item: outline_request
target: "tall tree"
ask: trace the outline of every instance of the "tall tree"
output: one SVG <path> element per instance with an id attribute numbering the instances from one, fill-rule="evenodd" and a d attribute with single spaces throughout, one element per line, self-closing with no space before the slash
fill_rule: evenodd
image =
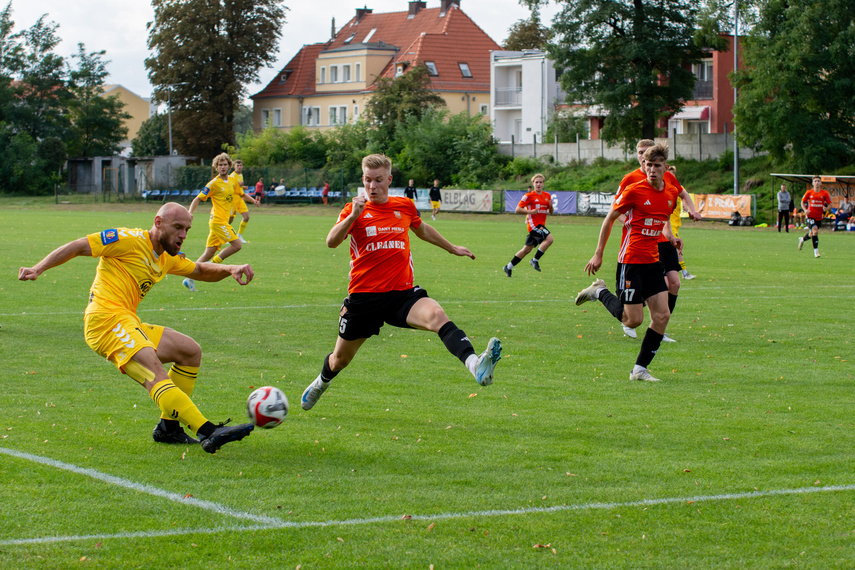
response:
<path id="1" fill-rule="evenodd" d="M 79 61 L 77 68 L 70 71 L 70 88 L 73 96 L 69 105 L 73 136 L 68 145 L 68 154 L 77 157 L 105 156 L 115 154 L 119 149 L 119 143 L 127 137 L 128 128 L 123 123 L 132 116 L 122 110 L 124 104 L 117 96 L 103 97 L 103 87 L 108 73 L 106 67 L 108 62 L 103 60 L 105 51 L 86 53 L 84 45 L 80 42 L 77 54 L 72 57 Z"/>
<path id="2" fill-rule="evenodd" d="M 745 144 L 767 151 L 777 160 L 790 163 L 794 169 L 803 172 L 818 172 L 839 167 L 855 160 L 855 59 L 852 47 L 855 43 L 855 0 L 770 0 L 761 6 L 758 20 L 748 36 L 743 38 L 742 68 L 733 76 L 740 91 L 734 111 L 738 139 Z"/>
<path id="3" fill-rule="evenodd" d="M 169 154 L 168 141 L 168 119 L 166 114 L 156 114 L 143 121 L 137 133 L 137 137 L 132 140 L 132 152 L 133 156 L 163 156 Z"/>
<path id="4" fill-rule="evenodd" d="M 695 81 L 690 66 L 704 56 L 704 48 L 723 48 L 723 43 L 709 30 L 697 31 L 700 3 L 690 0 L 557 0 L 563 7 L 552 23 L 553 37 L 547 49 L 557 68 L 566 70 L 560 80 L 569 100 L 602 107 L 607 114 L 602 136 L 605 140 L 633 144 L 639 137 L 652 138 L 659 134 L 658 122 L 661 118 L 679 110 L 685 100 L 691 97 Z M 535 9 L 544 0 L 521 0 Z M 703 23 L 716 22 L 711 17 Z"/>
<path id="5" fill-rule="evenodd" d="M 405 122 L 408 117 L 421 118 L 430 108 L 446 106 L 442 97 L 430 90 L 430 77 L 428 68 L 421 63 L 397 78 L 380 78 L 373 94 L 365 108 L 365 118 L 373 128 L 371 137 L 375 147 L 391 155 L 397 153 L 400 149 L 391 147 L 395 139 L 395 133 L 398 125 Z"/>
<path id="6" fill-rule="evenodd" d="M 26 132 L 35 140 L 53 136 L 64 138 L 70 125 L 67 110 L 70 95 L 67 85 L 67 72 L 64 59 L 53 51 L 61 40 L 57 34 L 58 24 L 46 21 L 47 15 L 43 15 L 32 27 L 15 35 L 23 40 L 17 50 L 17 54 L 9 63 L 12 72 L 18 80 L 14 88 L 14 103 L 6 104 L 5 113 L 7 121 L 14 124 L 17 130 Z"/>
<path id="7" fill-rule="evenodd" d="M 513 51 L 519 51 L 535 49 L 541 50 L 545 49 L 550 38 L 550 29 L 542 25 L 538 10 L 534 9 L 529 19 L 518 21 L 511 26 L 508 37 L 502 47 L 506 50 Z"/>
<path id="8" fill-rule="evenodd" d="M 260 67 L 275 64 L 277 47 L 287 8 L 280 6 L 281 0 L 153 0 L 154 20 L 148 24 L 149 34 L 148 45 L 156 54 L 145 61 L 150 80 L 155 86 L 155 97 L 162 102 L 171 101 L 174 139 L 180 152 L 210 158 L 220 151 L 224 144 L 235 144 L 234 117 L 249 83 L 257 80 Z"/>

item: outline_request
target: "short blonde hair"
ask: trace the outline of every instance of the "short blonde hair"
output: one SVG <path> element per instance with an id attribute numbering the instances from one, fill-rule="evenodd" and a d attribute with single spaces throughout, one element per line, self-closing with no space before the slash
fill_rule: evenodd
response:
<path id="1" fill-rule="evenodd" d="M 655 146 L 656 142 L 650 139 L 642 139 L 640 140 L 639 140 L 636 146 L 637 149 L 645 148 Z"/>
<path id="2" fill-rule="evenodd" d="M 658 161 L 667 162 L 669 151 L 667 144 L 662 143 L 658 144 L 655 144 L 646 150 L 643 156 L 643 160 L 646 162 Z"/>
<path id="3" fill-rule="evenodd" d="M 370 154 L 372 155 L 365 156 L 362 161 L 362 169 L 369 169 L 384 168 L 387 172 L 391 173 L 392 163 L 390 159 L 385 154 Z"/>
<path id="4" fill-rule="evenodd" d="M 228 153 L 221 153 L 214 158 L 212 162 L 212 175 L 216 176 L 219 174 L 217 170 L 217 165 L 222 161 L 228 162 L 230 168 L 234 164 L 231 158 Z"/>
<path id="5" fill-rule="evenodd" d="M 537 173 L 533 175 L 531 179 L 532 184 L 534 183 L 535 179 L 540 178 L 544 180 L 545 183 L 545 177 L 544 175 L 540 173 Z"/>

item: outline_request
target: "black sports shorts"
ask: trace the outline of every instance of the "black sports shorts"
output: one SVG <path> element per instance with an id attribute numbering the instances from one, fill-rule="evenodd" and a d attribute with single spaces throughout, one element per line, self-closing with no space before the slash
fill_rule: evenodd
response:
<path id="1" fill-rule="evenodd" d="M 654 295 L 667 290 L 667 286 L 664 276 L 663 266 L 661 262 L 645 264 L 628 264 L 618 263 L 616 273 L 616 285 L 617 295 L 625 305 L 640 304 L 645 300 Z"/>
<path id="2" fill-rule="evenodd" d="M 355 340 L 367 338 L 374 335 L 378 335 L 381 327 L 386 323 L 401 328 L 411 328 L 406 321 L 407 316 L 412 307 L 418 300 L 428 297 L 427 291 L 416 285 L 412 289 L 379 293 L 354 293 L 345 298 L 341 309 L 339 323 L 339 336 L 345 340 Z"/>

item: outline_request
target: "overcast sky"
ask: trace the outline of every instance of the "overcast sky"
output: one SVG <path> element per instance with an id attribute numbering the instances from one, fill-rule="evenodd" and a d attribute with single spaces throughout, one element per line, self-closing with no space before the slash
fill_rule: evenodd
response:
<path id="1" fill-rule="evenodd" d="M 16 31 L 27 29 L 43 14 L 47 14 L 47 20 L 59 23 L 58 35 L 63 40 L 56 50 L 59 55 L 68 57 L 77 52 L 77 44 L 83 42 L 87 52 L 106 50 L 106 59 L 110 60 L 108 83 L 119 83 L 142 97 L 150 97 L 152 90 L 143 61 L 149 56 L 146 24 L 154 19 L 150 0 L 16 0 L 12 0 L 12 16 Z M 283 4 L 289 8 L 274 68 L 265 68 L 260 71 L 260 83 L 249 86 L 249 96 L 260 91 L 299 50 L 303 45 L 325 41 L 329 38 L 332 17 L 338 30 L 355 15 L 356 8 L 366 6 L 378 13 L 408 10 L 408 0 L 284 0 Z M 501 45 L 507 37 L 509 29 L 516 21 L 529 18 L 529 12 L 515 0 L 460 0 L 461 9 L 495 41 Z M 541 11 L 542 22 L 547 25 L 557 9 L 551 5 Z M 441 0 L 427 0 L 427 8 L 439 7 Z M 9 0 L 0 0 L 0 5 L 5 6 Z"/>

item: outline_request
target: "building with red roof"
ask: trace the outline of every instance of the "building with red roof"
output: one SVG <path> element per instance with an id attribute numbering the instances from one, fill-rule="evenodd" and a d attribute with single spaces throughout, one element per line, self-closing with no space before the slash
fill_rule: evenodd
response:
<path id="1" fill-rule="evenodd" d="M 394 78 L 421 64 L 426 64 L 430 73 L 430 88 L 445 100 L 448 110 L 454 114 L 462 112 L 490 117 L 490 52 L 502 48 L 460 9 L 460 0 L 440 0 L 439 7 L 429 8 L 424 0 L 410 0 L 407 11 L 374 14 L 372 8 L 357 8 L 355 16 L 336 32 L 333 20 L 332 36 L 328 41 L 304 46 L 263 90 L 253 96 L 253 124 L 256 132 L 267 126 L 288 129 L 301 125 L 310 128 L 325 129 L 356 120 L 370 98 L 380 77 Z"/>

